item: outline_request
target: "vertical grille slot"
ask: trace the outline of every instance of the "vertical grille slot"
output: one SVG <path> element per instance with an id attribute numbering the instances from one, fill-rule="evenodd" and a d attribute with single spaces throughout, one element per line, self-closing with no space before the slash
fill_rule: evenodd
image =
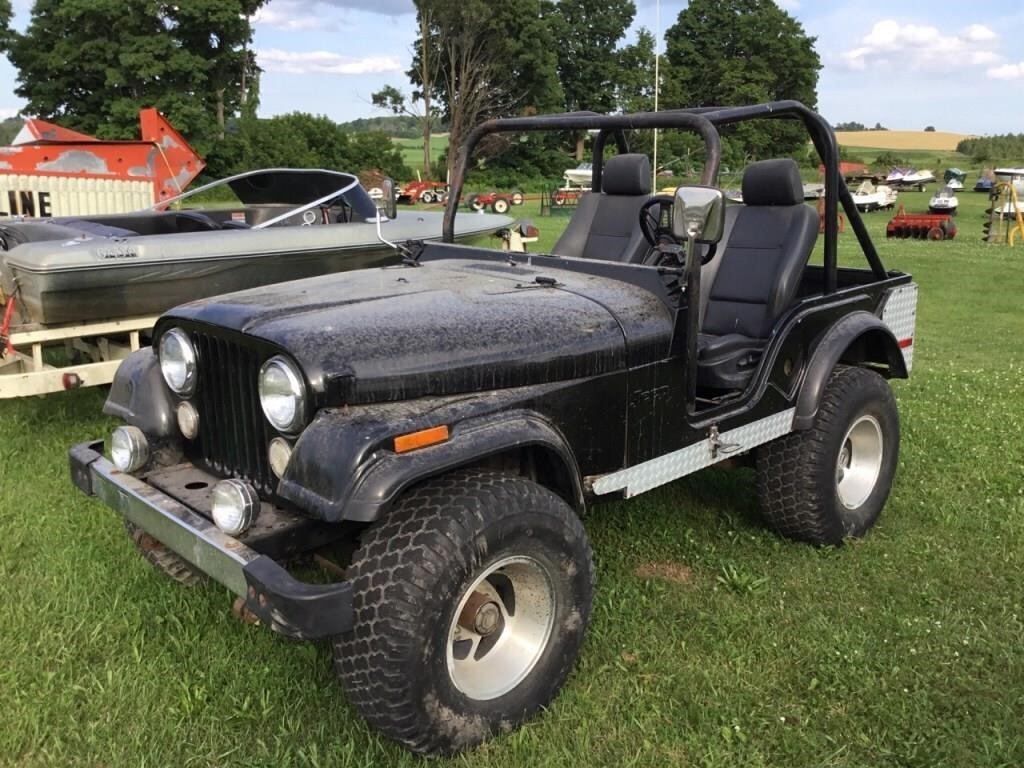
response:
<path id="1" fill-rule="evenodd" d="M 199 377 L 196 400 L 200 416 L 200 435 L 193 449 L 199 453 L 193 458 L 219 474 L 241 478 L 249 482 L 263 495 L 273 496 L 277 481 L 271 475 L 266 454 L 271 434 L 258 400 L 257 379 L 262 358 L 258 351 L 245 345 L 195 330 L 192 334 L 199 358 Z"/>

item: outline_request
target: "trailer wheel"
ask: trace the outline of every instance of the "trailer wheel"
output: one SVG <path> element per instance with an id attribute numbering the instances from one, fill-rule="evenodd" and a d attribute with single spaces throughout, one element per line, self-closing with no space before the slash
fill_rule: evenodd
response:
<path id="1" fill-rule="evenodd" d="M 206 575 L 194 567 L 159 541 L 130 521 L 125 520 L 124 525 L 127 532 L 134 545 L 141 555 L 158 570 L 176 582 L 189 587 L 197 585 L 207 580 Z"/>
<path id="2" fill-rule="evenodd" d="M 931 241 L 940 241 L 944 239 L 945 235 L 942 228 L 938 226 L 930 228 L 927 232 L 927 239 Z"/>
<path id="3" fill-rule="evenodd" d="M 827 383 L 812 427 L 777 439 L 759 448 L 757 454 L 758 488 L 762 512 L 769 526 L 783 536 L 819 545 L 840 545 L 845 537 L 860 537 L 874 524 L 889 495 L 897 463 L 900 433 L 898 412 L 891 388 L 879 374 L 863 368 L 837 366 Z"/>
<path id="4" fill-rule="evenodd" d="M 509 210 L 510 205 L 508 200 L 504 198 L 496 198 L 492 204 L 492 209 L 495 213 L 504 214 Z"/>
<path id="5" fill-rule="evenodd" d="M 431 480 L 407 493 L 389 514 L 366 531 L 347 575 L 354 589 L 354 630 L 333 640 L 335 669 L 350 699 L 371 725 L 410 749 L 424 754 L 450 754 L 473 746 L 498 731 L 512 729 L 548 704 L 565 682 L 578 654 L 589 618 L 594 580 L 590 546 L 579 518 L 559 496 L 524 478 L 470 469 Z"/>
<path id="6" fill-rule="evenodd" d="M 424 190 L 420 195 L 420 202 L 427 204 L 430 204 L 434 202 L 434 197 L 433 193 L 429 190 Z"/>

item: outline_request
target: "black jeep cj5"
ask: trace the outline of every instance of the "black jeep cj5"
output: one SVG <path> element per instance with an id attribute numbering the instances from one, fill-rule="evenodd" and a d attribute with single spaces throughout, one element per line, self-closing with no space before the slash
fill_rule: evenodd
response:
<path id="1" fill-rule="evenodd" d="M 350 699 L 373 725 L 416 752 L 456 752 L 523 721 L 553 699 L 577 658 L 590 615 L 594 575 L 583 517 L 599 500 L 631 497 L 728 458 L 746 455 L 756 462 L 763 518 L 779 534 L 822 545 L 867 532 L 886 502 L 897 462 L 899 417 L 887 379 L 906 377 L 910 370 L 917 289 L 907 274 L 884 269 L 839 173 L 836 142 L 827 122 L 797 102 L 753 106 L 608 116 L 587 113 L 488 121 L 473 132 L 463 147 L 445 218 L 445 243 L 402 245 L 402 264 L 270 286 L 188 304 L 161 317 L 152 348 L 136 352 L 121 367 L 104 410 L 123 418 L 104 459 L 102 441 L 78 445 L 70 453 L 73 482 L 123 515 L 131 537 L 148 560 L 183 584 L 210 577 L 238 593 L 247 613 L 288 636 L 332 639 L 336 670 Z M 593 185 L 551 255 L 515 255 L 450 244 L 464 176 L 478 140 L 493 132 L 594 130 Z M 758 118 L 802 120 L 826 168 L 823 267 L 808 264 L 820 219 L 805 203 L 796 164 L 787 158 L 753 163 L 743 175 L 742 204 L 726 205 L 715 185 L 720 155 L 719 126 Z M 702 186 L 680 187 L 673 196 L 652 196 L 648 158 L 627 152 L 625 130 L 656 128 L 694 130 L 706 144 Z M 283 564 L 347 543 L 356 551 L 336 583 L 303 583 Z M 837 207 L 841 203 L 869 269 L 837 269 Z M 603 161 L 609 139 L 620 153 Z"/>

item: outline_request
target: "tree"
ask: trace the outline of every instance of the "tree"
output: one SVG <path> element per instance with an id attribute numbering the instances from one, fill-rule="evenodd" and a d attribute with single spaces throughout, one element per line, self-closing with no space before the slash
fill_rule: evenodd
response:
<path id="1" fill-rule="evenodd" d="M 605 113 L 615 111 L 617 93 L 624 74 L 617 48 L 637 12 L 633 0 L 560 0 L 550 17 L 552 31 L 557 41 L 557 70 L 564 94 L 564 106 L 567 111 L 590 110 Z M 576 159 L 582 161 L 585 132 L 576 134 Z"/>
<path id="2" fill-rule="evenodd" d="M 249 18 L 265 0 L 105 0 L 36 0 L 26 33 L 13 37 L 9 57 L 18 71 L 17 94 L 27 100 L 26 111 L 102 138 L 132 138 L 136 135 L 138 110 L 146 105 L 160 108 L 202 154 L 208 154 L 223 135 L 228 118 L 240 111 L 256 71 L 255 59 L 248 46 L 252 34 Z"/>
<path id="3" fill-rule="evenodd" d="M 935 132 L 936 130 L 934 126 L 929 125 L 924 128 L 924 132 Z"/>
<path id="4" fill-rule="evenodd" d="M 642 26 L 637 32 L 636 41 L 622 48 L 618 53 L 620 74 L 615 93 L 615 107 L 624 112 L 652 111 L 654 106 L 655 54 L 655 39 L 653 34 Z"/>
<path id="5" fill-rule="evenodd" d="M 10 0 L 0 0 L 0 53 L 6 52 L 10 43 L 12 35 L 10 24 L 12 16 L 12 9 Z"/>
<path id="6" fill-rule="evenodd" d="M 266 119 L 247 118 L 238 122 L 236 139 L 238 149 L 237 168 L 225 168 L 226 173 L 260 167 L 318 167 L 355 173 L 373 170 L 395 178 L 406 178 L 410 172 L 403 162 L 401 153 L 388 136 L 376 131 L 350 133 L 328 118 L 300 112 L 295 112 Z"/>
<path id="7" fill-rule="evenodd" d="M 427 21 L 416 44 L 417 52 L 410 75 L 413 84 L 425 90 L 421 69 L 423 51 L 437 60 L 437 74 L 432 90 L 449 128 L 450 146 L 459 147 L 472 127 L 485 118 L 542 112 L 557 109 L 563 98 L 557 75 L 554 39 L 547 18 L 552 6 L 545 0 L 507 0 L 498 3 L 487 0 L 415 0 L 417 13 Z M 457 153 L 449 152 L 446 167 L 450 175 L 454 170 Z M 492 152 L 508 145 L 494 142 Z"/>
<path id="8" fill-rule="evenodd" d="M 834 127 L 834 131 L 846 131 L 850 132 L 863 131 L 868 130 L 864 124 L 854 121 L 845 122 L 837 123 Z"/>
<path id="9" fill-rule="evenodd" d="M 418 48 L 414 57 L 413 69 L 407 73 L 412 81 L 419 84 L 419 88 L 408 98 L 398 88 L 389 85 L 370 96 L 374 105 L 391 111 L 396 115 L 406 115 L 419 119 L 423 141 L 423 158 L 422 162 L 425 175 L 430 176 L 432 163 L 431 152 L 431 137 L 435 123 L 439 117 L 434 101 L 435 84 L 438 77 L 439 57 L 431 47 L 431 34 L 433 10 L 427 3 L 422 3 L 417 6 L 417 18 L 419 29 Z M 416 103 L 422 103 L 422 108 L 417 108 Z"/>
<path id="10" fill-rule="evenodd" d="M 693 0 L 681 11 L 675 24 L 666 31 L 666 55 L 670 68 L 663 96 L 664 107 L 727 106 L 795 98 L 813 109 L 817 104 L 816 88 L 821 61 L 814 49 L 815 38 L 806 35 L 801 24 L 770 0 Z M 796 153 L 806 140 L 804 128 L 789 121 L 749 121 L 725 132 L 735 138 L 747 159 Z"/>

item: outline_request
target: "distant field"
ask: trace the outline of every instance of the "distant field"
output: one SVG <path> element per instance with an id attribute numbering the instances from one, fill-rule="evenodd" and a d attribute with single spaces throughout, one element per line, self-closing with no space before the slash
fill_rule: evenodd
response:
<path id="1" fill-rule="evenodd" d="M 422 139 L 392 138 L 393 142 L 400 147 L 405 164 L 415 171 L 418 170 L 422 171 L 423 145 Z M 442 153 L 448 148 L 448 134 L 434 134 L 431 140 L 431 155 L 433 163 L 437 163 Z"/>
<path id="2" fill-rule="evenodd" d="M 947 132 L 899 131 L 845 131 L 835 132 L 840 145 L 884 149 L 905 149 L 954 151 L 959 142 L 972 136 L 965 134 Z"/>

